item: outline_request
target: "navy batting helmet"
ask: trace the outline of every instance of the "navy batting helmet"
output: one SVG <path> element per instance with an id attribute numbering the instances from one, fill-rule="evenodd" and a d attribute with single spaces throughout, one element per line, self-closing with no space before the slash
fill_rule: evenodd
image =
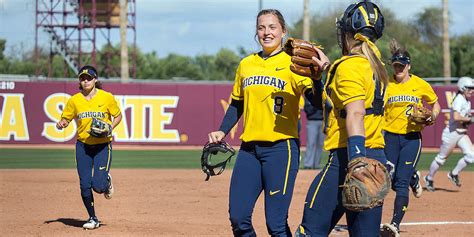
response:
<path id="1" fill-rule="evenodd" d="M 339 42 L 341 47 L 343 34 L 347 32 L 350 32 L 354 34 L 359 33 L 365 36 L 370 40 L 374 42 L 381 37 L 384 27 L 384 18 L 377 5 L 369 1 L 363 1 L 358 3 L 350 5 L 345 11 L 341 18 L 336 21 Z"/>

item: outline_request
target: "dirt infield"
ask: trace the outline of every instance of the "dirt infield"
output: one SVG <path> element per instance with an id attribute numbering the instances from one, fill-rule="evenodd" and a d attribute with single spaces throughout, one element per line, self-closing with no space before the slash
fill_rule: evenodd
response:
<path id="1" fill-rule="evenodd" d="M 199 170 L 162 170 L 117 169 L 112 170 L 116 192 L 112 200 L 107 200 L 99 195 L 95 195 L 96 212 L 103 224 L 98 230 L 86 231 L 80 227 L 88 217 L 80 197 L 79 181 L 75 170 L 0 170 L 0 236 L 91 236 L 95 235 L 122 236 L 231 236 L 227 210 L 229 180 L 231 172 L 227 171 L 221 176 L 212 178 L 210 182 L 204 182 L 204 174 Z M 461 189 L 456 188 L 447 180 L 445 172 L 439 172 L 436 178 L 437 191 L 433 193 L 425 192 L 419 200 L 411 196 L 409 210 L 404 219 L 409 225 L 402 226 L 402 236 L 471 236 L 474 231 L 474 183 L 474 172 L 467 172 L 460 174 L 464 183 Z M 302 169 L 298 176 L 289 219 L 290 225 L 293 231 L 301 219 L 306 191 L 316 172 Z M 257 233 L 261 236 L 267 236 L 263 211 L 263 203 L 260 198 L 256 206 L 253 220 Z M 394 195 L 392 191 L 386 201 L 383 221 L 388 222 L 391 216 Z M 347 231 L 336 231 L 330 236 L 348 236 Z M 449 222 L 472 222 L 461 224 L 454 224 Z M 433 222 L 447 222 L 442 224 Z"/>

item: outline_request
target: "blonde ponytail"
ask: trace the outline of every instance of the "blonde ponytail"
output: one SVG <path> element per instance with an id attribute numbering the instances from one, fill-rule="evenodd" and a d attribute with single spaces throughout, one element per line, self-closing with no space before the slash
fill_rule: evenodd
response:
<path id="1" fill-rule="evenodd" d="M 363 55 L 368 59 L 372 69 L 375 75 L 376 80 L 380 80 L 384 86 L 388 85 L 389 77 L 387 72 L 383 64 L 379 58 L 374 52 L 367 42 L 363 41 L 361 47 Z"/>

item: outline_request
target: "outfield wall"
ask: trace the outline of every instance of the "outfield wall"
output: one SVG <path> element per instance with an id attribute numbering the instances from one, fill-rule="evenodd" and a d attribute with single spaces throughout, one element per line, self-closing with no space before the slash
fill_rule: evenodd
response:
<path id="1" fill-rule="evenodd" d="M 232 83 L 213 83 L 191 82 L 187 83 L 159 82 L 126 83 L 105 81 L 104 89 L 113 93 L 125 116 L 121 123 L 114 131 L 115 142 L 119 144 L 162 145 L 203 145 L 207 139 L 207 133 L 218 128 L 229 102 L 229 97 L 232 87 Z M 55 123 L 59 118 L 63 107 L 70 96 L 78 92 L 78 83 L 70 81 L 0 81 L 0 144 L 44 144 L 75 143 L 75 121 L 66 130 L 59 130 L 55 128 Z M 438 147 L 441 142 L 441 134 L 445 124 L 445 119 L 449 114 L 449 103 L 455 94 L 456 86 L 435 86 L 435 90 L 438 95 L 442 110 L 446 115 L 439 116 L 436 125 L 426 128 L 423 133 L 423 147 Z M 239 144 L 239 136 L 242 126 L 241 121 L 228 136 L 227 140 L 235 145 Z M 305 117 L 303 112 L 302 144 L 305 145 Z M 470 129 L 471 136 L 474 131 Z"/>

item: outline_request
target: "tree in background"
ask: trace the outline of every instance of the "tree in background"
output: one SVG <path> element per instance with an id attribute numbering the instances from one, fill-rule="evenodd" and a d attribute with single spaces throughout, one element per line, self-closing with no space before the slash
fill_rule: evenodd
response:
<path id="1" fill-rule="evenodd" d="M 408 49 L 412 57 L 413 73 L 425 77 L 443 77 L 441 34 L 442 30 L 441 8 L 430 7 L 423 10 L 412 19 L 401 20 L 397 18 L 396 14 L 389 10 L 385 10 L 386 28 L 383 36 L 377 43 L 382 53 L 383 59 L 388 65 L 390 56 L 389 43 L 393 37 Z M 165 56 L 159 55 L 155 52 L 145 53 L 137 48 L 137 79 L 163 79 L 216 80 L 233 81 L 239 60 L 253 52 L 239 45 L 235 51 L 223 48 L 214 55 L 202 54 L 192 57 L 175 54 L 170 54 Z M 333 60 L 340 57 L 341 52 L 335 39 L 335 20 L 343 9 L 341 5 L 341 9 L 336 9 L 320 14 L 313 15 L 311 19 L 311 30 L 310 39 L 322 45 L 327 55 Z M 469 76 L 474 76 L 474 31 L 465 34 L 450 37 L 452 61 L 451 68 L 454 77 Z M 32 52 L 24 52 L 21 46 L 12 48 L 10 53 L 5 54 L 5 40 L 0 39 L 0 73 L 9 74 L 19 74 L 34 75 L 36 66 Z M 119 46 L 104 45 L 97 55 L 98 68 L 102 70 L 99 74 L 111 77 L 119 77 L 121 71 L 105 71 L 107 63 L 113 68 L 120 68 Z M 61 57 L 53 54 L 53 77 L 61 77 L 66 69 Z M 290 37 L 302 38 L 302 18 L 289 27 Z M 49 55 L 46 50 L 41 50 L 39 63 L 40 67 L 46 67 Z M 109 53 L 113 57 L 106 57 Z M 134 52 L 130 47 L 129 52 Z M 392 67 L 386 67 L 390 71 Z"/>

